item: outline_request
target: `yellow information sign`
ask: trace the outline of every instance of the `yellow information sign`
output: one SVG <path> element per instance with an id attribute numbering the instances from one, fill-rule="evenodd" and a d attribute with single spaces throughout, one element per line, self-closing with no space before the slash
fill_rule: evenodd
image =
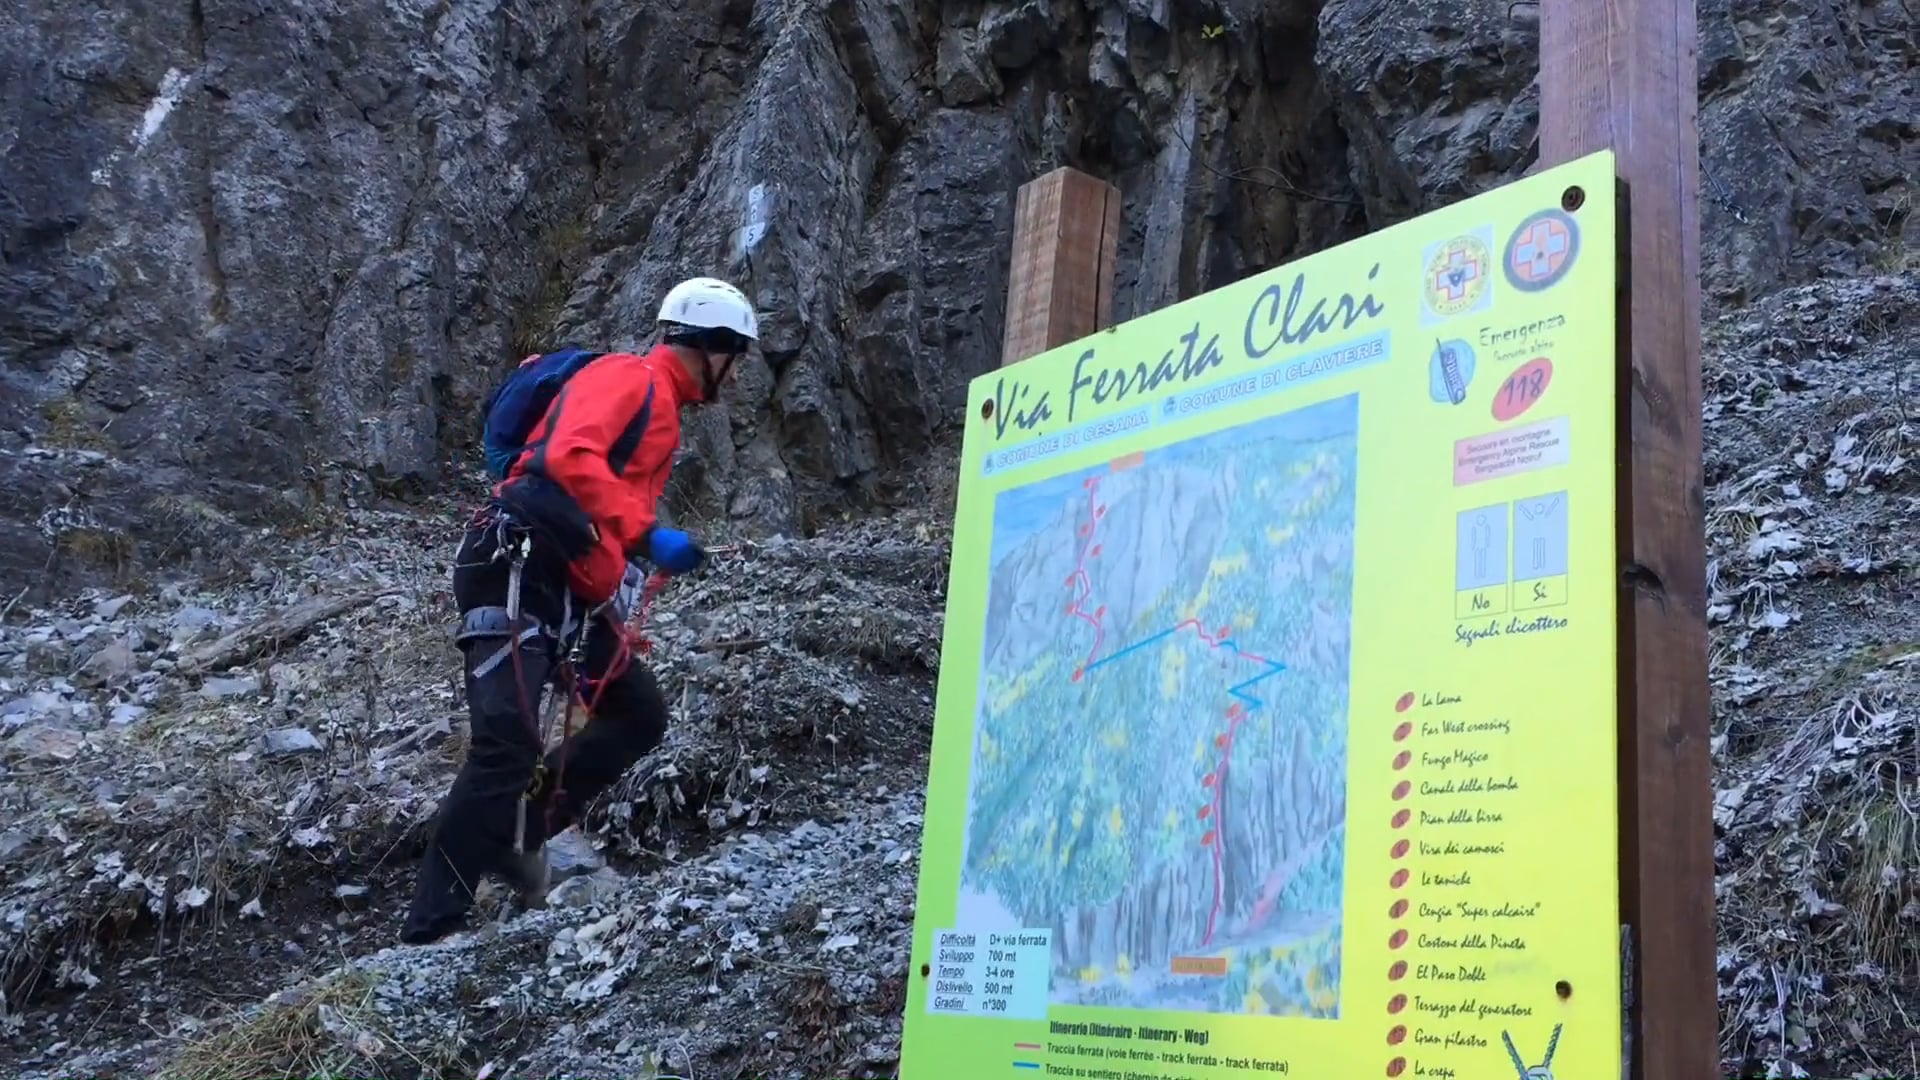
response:
<path id="1" fill-rule="evenodd" d="M 1039 1075 L 1136 1080 L 1618 1077 L 1621 1054 L 1616 786 L 1614 161 L 1603 152 L 1086 338 L 972 383 L 959 497 L 901 1067 L 901 1080 L 988 1080 Z"/>

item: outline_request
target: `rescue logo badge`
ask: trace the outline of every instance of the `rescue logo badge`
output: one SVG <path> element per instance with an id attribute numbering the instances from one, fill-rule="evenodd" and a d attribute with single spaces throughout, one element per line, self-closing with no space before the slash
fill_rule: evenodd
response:
<path id="1" fill-rule="evenodd" d="M 1509 237 L 1504 251 L 1503 266 L 1506 279 L 1514 288 L 1529 292 L 1539 292 L 1554 286 L 1570 271 L 1578 255 L 1579 233 L 1577 222 L 1572 216 L 1557 208 L 1549 208 L 1537 212 L 1525 219 Z"/>
<path id="2" fill-rule="evenodd" d="M 1423 324 L 1430 325 L 1463 314 L 1487 309 L 1491 300 L 1491 229 L 1484 228 L 1430 246 L 1426 251 L 1422 284 Z"/>

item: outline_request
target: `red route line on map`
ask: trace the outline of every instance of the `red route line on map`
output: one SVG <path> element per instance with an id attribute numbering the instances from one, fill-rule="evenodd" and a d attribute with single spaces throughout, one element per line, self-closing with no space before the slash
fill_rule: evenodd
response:
<path id="1" fill-rule="evenodd" d="M 1104 629 L 1102 623 L 1106 610 L 1104 604 L 1091 614 L 1084 609 L 1083 604 L 1091 595 L 1093 590 L 1086 569 L 1088 559 L 1098 556 L 1100 548 L 1096 541 L 1095 527 L 1100 517 L 1104 516 L 1105 508 L 1099 505 L 1097 499 L 1098 477 L 1090 477 L 1082 484 L 1088 491 L 1088 522 L 1079 527 L 1078 535 L 1084 539 L 1080 545 L 1075 567 L 1067 582 L 1068 588 L 1078 585 L 1081 591 L 1068 605 L 1067 615 L 1083 620 L 1094 629 L 1094 640 L 1085 658 L 1072 677 L 1077 682 L 1097 655 L 1104 640 Z"/>
<path id="2" fill-rule="evenodd" d="M 1226 710 L 1227 729 L 1213 740 L 1222 753 L 1217 767 L 1202 779 L 1202 785 L 1209 789 L 1209 801 L 1199 812 L 1200 819 L 1211 824 L 1200 842 L 1210 850 L 1213 875 L 1213 897 L 1201 946 L 1211 944 L 1224 902 L 1224 831 L 1222 825 L 1224 790 L 1235 735 L 1247 712 L 1237 700 Z M 1082 483 L 1088 493 L 1087 505 L 1088 521 L 1076 531 L 1081 540 L 1074 570 L 1065 583 L 1070 588 L 1077 586 L 1080 591 L 1067 606 L 1066 614 L 1090 624 L 1095 636 L 1087 654 L 1070 678 L 1078 683 L 1096 663 L 1104 638 L 1104 604 L 1089 614 L 1084 608 L 1093 591 L 1087 568 L 1088 560 L 1100 554 L 1096 527 L 1106 510 L 1097 497 L 1099 477 L 1089 477 Z M 1146 640 L 1142 645 L 1190 629 L 1213 653 L 1229 648 L 1244 659 L 1263 664 L 1272 663 L 1263 656 L 1227 644 L 1231 628 L 1224 626 L 1211 635 L 1198 618 L 1187 618 L 1171 629 Z M 1138 646 L 1133 646 L 1099 662 L 1113 661 Z"/>

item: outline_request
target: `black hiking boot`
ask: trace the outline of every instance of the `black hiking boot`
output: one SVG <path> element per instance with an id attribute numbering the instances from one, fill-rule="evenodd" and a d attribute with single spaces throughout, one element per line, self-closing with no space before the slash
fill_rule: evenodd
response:
<path id="1" fill-rule="evenodd" d="M 432 944 L 466 929 L 466 919 L 463 915 L 440 920 L 432 924 L 420 925 L 409 919 L 398 937 L 402 945 L 423 945 Z"/>

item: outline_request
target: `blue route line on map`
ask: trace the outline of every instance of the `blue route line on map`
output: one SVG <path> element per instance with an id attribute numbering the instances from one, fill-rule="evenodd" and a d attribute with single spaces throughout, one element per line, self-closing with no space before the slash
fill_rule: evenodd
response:
<path id="1" fill-rule="evenodd" d="M 1285 671 L 1286 665 L 1243 650 L 1231 639 L 1213 640 L 1200 625 L 1198 620 L 1188 619 L 1179 624 L 1117 650 L 1086 665 L 1084 670 L 1090 672 L 1177 634 L 1180 630 L 1191 627 L 1204 643 L 1214 650 L 1230 649 L 1240 658 L 1265 665 L 1266 670 L 1227 688 L 1228 695 L 1248 704 L 1248 713 L 1264 705 L 1263 700 L 1243 691 L 1250 687 Z"/>

